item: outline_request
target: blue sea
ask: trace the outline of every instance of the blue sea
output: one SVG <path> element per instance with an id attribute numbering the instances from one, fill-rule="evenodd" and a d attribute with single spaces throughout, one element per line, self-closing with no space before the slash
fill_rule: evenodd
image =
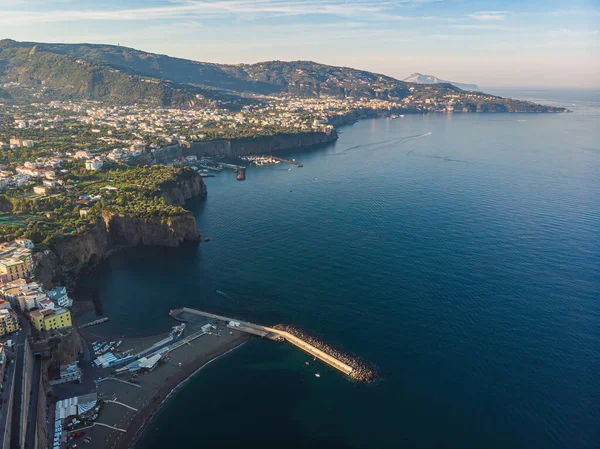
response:
<path id="1" fill-rule="evenodd" d="M 113 255 L 81 283 L 84 288 L 98 285 L 111 329 L 129 335 L 152 334 L 172 327 L 167 310 L 184 305 L 269 325 L 283 323 L 296 326 L 375 365 L 383 377 L 375 384 L 359 384 L 323 365 L 305 365 L 306 356 L 291 346 L 255 339 L 209 365 L 183 386 L 152 422 L 139 447 L 144 449 L 216 447 L 223 448 L 400 448 L 575 449 L 600 448 L 600 91 L 532 91 L 492 92 L 570 108 L 572 114 L 501 114 L 407 115 L 403 118 L 366 120 L 341 128 L 339 141 L 323 147 L 285 154 L 303 164 L 303 168 L 280 165 L 248 169 L 246 182 L 237 182 L 232 171 L 207 179 L 208 199 L 187 205 L 195 212 L 201 234 L 211 242 L 174 249 L 138 248 Z"/>

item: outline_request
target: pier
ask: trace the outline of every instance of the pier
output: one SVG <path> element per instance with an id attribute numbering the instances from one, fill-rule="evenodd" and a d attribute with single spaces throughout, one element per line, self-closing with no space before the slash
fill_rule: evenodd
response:
<path id="1" fill-rule="evenodd" d="M 90 322 L 85 323 L 79 326 L 80 329 L 96 325 L 109 321 L 109 319 L 108 317 L 104 317 Z"/>
<path id="2" fill-rule="evenodd" d="M 361 377 L 352 366 L 345 363 L 333 356 L 323 351 L 289 332 L 275 328 L 263 326 L 235 319 L 184 307 L 183 308 L 171 310 L 168 314 L 177 320 L 177 315 L 184 312 L 223 321 L 229 323 L 228 327 L 234 329 L 273 340 L 282 341 L 286 341 L 324 362 L 332 367 L 353 378 L 360 379 Z"/>
<path id="3" fill-rule="evenodd" d="M 289 160 L 273 156 L 271 156 L 271 158 L 280 162 L 287 163 L 295 166 L 302 169 L 303 165 L 299 163 L 294 160 L 291 161 Z"/>

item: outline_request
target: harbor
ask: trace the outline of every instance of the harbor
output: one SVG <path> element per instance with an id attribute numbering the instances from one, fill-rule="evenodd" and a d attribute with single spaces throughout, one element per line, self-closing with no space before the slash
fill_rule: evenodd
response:
<path id="1" fill-rule="evenodd" d="M 245 161 L 251 162 L 255 165 L 260 167 L 261 166 L 272 165 L 276 164 L 285 163 L 295 166 L 299 168 L 303 167 L 303 165 L 299 163 L 294 159 L 290 160 L 270 155 L 250 155 L 248 156 L 242 156 L 241 159 Z"/>
<path id="2" fill-rule="evenodd" d="M 56 442 L 75 444 L 81 440 L 91 449 L 108 448 L 117 449 L 130 447 L 170 392 L 206 364 L 234 349 L 250 339 L 258 338 L 278 343 L 289 343 L 311 357 L 304 364 L 313 365 L 311 359 L 320 361 L 351 379 L 362 382 L 369 382 L 375 379 L 375 371 L 358 359 L 336 349 L 296 328 L 284 325 L 266 326 L 186 307 L 169 310 L 169 315 L 176 323 L 169 332 L 151 337 L 130 338 L 120 335 L 102 334 L 102 328 L 85 329 L 82 333 L 87 355 L 76 365 L 65 367 L 65 373 L 61 373 L 61 380 L 53 382 L 54 393 L 59 401 L 76 402 L 86 395 L 95 395 L 84 413 L 60 412 L 50 438 Z M 320 379 L 324 373 L 316 372 L 314 376 Z M 72 397 L 74 391 L 82 397 Z"/>
<path id="3" fill-rule="evenodd" d="M 102 332 L 102 327 L 85 329 L 82 333 L 87 354 L 79 364 L 84 373 L 75 380 L 68 379 L 53 386 L 53 395 L 60 401 L 77 402 L 79 397 L 93 394 L 97 398 L 89 408 L 94 411 L 86 414 L 76 409 L 59 415 L 50 432 L 50 439 L 63 447 L 84 446 L 89 449 L 124 449 L 131 446 L 170 392 L 209 362 L 238 347 L 253 336 L 245 332 L 228 328 L 227 324 L 203 316 L 183 314 L 180 321 L 169 332 L 149 337 L 128 337 Z"/>

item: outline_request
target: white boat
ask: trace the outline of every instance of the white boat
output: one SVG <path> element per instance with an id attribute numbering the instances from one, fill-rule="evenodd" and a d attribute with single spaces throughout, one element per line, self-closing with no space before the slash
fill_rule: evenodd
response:
<path id="1" fill-rule="evenodd" d="M 316 373 L 318 374 L 315 374 L 315 377 L 320 378 L 320 374 Z"/>

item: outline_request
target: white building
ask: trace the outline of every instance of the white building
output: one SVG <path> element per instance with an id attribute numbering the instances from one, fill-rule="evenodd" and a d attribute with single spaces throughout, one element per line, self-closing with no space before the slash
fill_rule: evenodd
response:
<path id="1" fill-rule="evenodd" d="M 97 170 L 103 167 L 103 161 L 96 159 L 93 160 L 87 160 L 85 164 L 86 169 L 89 170 Z"/>
<path id="2" fill-rule="evenodd" d="M 72 299 L 69 298 L 67 294 L 66 287 L 57 287 L 53 289 L 46 292 L 49 298 L 60 307 L 64 307 L 68 308 L 72 306 Z"/>

